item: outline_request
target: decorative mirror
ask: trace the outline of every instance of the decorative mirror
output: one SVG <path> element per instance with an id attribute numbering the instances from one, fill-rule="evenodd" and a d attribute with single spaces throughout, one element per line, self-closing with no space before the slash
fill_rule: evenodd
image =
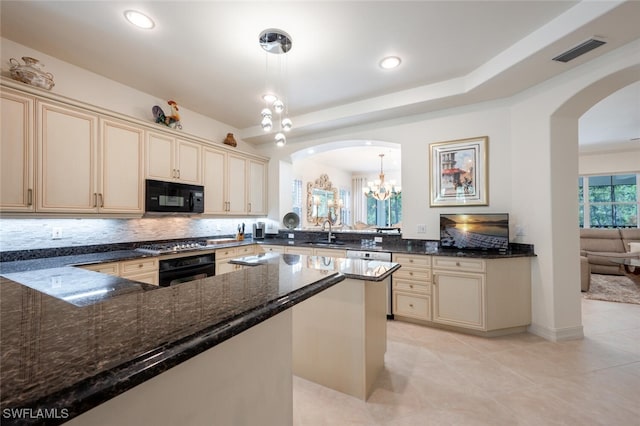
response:
<path id="1" fill-rule="evenodd" d="M 338 193 L 338 189 L 333 187 L 331 182 L 327 174 L 323 174 L 313 182 L 307 182 L 307 221 L 312 224 L 320 225 L 324 220 L 329 219 L 333 222 L 337 221 L 339 204 Z"/>

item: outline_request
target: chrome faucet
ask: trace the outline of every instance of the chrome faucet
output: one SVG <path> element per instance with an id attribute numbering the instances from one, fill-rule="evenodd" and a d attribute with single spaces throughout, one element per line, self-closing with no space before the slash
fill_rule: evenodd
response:
<path id="1" fill-rule="evenodd" d="M 324 221 L 322 227 L 322 231 L 325 231 L 325 226 L 328 222 L 329 226 L 328 238 L 327 240 L 330 244 L 331 242 L 334 237 L 332 234 L 332 225 L 331 221 L 327 219 L 327 220 Z"/>

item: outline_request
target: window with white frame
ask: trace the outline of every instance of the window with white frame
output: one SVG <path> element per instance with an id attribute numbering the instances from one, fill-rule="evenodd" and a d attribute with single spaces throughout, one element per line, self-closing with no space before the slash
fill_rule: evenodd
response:
<path id="1" fill-rule="evenodd" d="M 302 206 L 303 208 L 302 199 L 302 180 L 294 179 L 292 183 L 292 211 L 296 213 L 300 217 L 302 217 Z"/>
<path id="2" fill-rule="evenodd" d="M 640 210 L 639 206 L 640 196 L 639 188 L 637 184 L 640 179 L 640 174 L 622 174 L 618 175 L 586 176 L 580 176 L 578 182 L 579 212 L 579 219 L 580 227 L 587 228 L 613 228 L 638 227 L 640 222 Z"/>

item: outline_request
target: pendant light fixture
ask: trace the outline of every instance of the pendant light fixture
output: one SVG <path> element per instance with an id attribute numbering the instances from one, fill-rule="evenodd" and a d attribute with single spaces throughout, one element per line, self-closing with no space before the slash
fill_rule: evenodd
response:
<path id="1" fill-rule="evenodd" d="M 400 195 L 401 191 L 401 187 L 395 185 L 395 181 L 385 182 L 385 176 L 383 170 L 383 160 L 384 154 L 379 154 L 381 164 L 379 178 L 373 182 L 368 182 L 367 187 L 363 188 L 364 195 L 368 197 L 373 198 L 380 201 L 384 201 L 392 197 Z"/>
<path id="2" fill-rule="evenodd" d="M 292 121 L 288 117 L 287 99 L 282 97 L 284 91 L 281 82 L 283 79 L 286 83 L 286 69 L 283 69 L 282 59 L 292 46 L 292 41 L 290 36 L 284 31 L 277 29 L 268 29 L 261 32 L 259 38 L 260 47 L 266 52 L 265 73 L 265 78 L 268 79 L 268 68 L 269 54 L 282 55 L 278 59 L 279 66 L 276 84 L 278 90 L 280 90 L 280 98 L 277 94 L 269 93 L 262 96 L 266 106 L 261 110 L 261 127 L 265 132 L 269 132 L 274 129 L 274 114 L 276 114 L 278 119 L 279 129 L 275 136 L 275 144 L 279 147 L 286 145 L 286 137 L 283 133 L 290 131 L 293 125 Z"/>

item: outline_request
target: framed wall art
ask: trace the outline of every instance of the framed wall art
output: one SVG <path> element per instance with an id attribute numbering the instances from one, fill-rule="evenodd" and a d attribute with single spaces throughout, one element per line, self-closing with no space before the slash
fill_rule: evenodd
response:
<path id="1" fill-rule="evenodd" d="M 469 206 L 488 205 L 487 158 L 488 136 L 478 137 L 430 144 L 430 163 L 431 181 L 430 206 Z"/>

